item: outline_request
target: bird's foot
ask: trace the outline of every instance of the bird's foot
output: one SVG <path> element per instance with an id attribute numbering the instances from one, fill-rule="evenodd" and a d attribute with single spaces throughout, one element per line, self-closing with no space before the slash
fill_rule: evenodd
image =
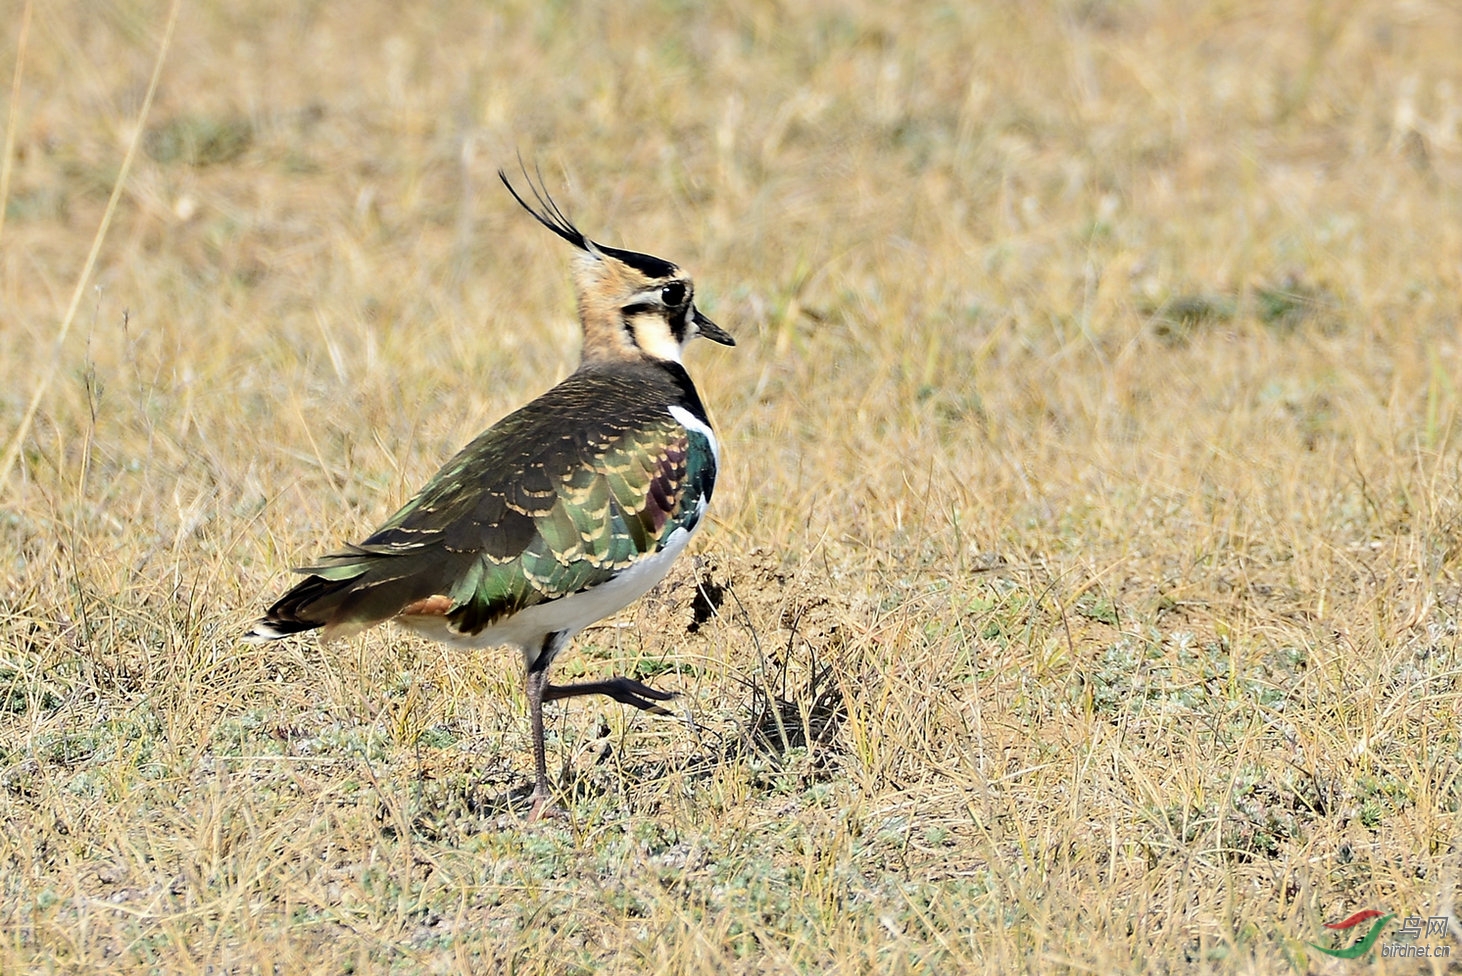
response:
<path id="1" fill-rule="evenodd" d="M 550 793 L 545 790 L 541 792 L 536 789 L 530 798 L 531 805 L 527 820 L 528 823 L 536 823 L 544 821 L 565 820 L 568 815 L 566 811 L 555 803 Z"/>
<path id="2" fill-rule="evenodd" d="M 597 694 L 605 695 L 621 703 L 656 714 L 668 715 L 673 713 L 656 702 L 669 701 L 676 697 L 677 693 L 657 690 L 635 680 L 620 675 L 606 680 L 565 685 L 547 685 L 544 690 L 544 701 Z"/>

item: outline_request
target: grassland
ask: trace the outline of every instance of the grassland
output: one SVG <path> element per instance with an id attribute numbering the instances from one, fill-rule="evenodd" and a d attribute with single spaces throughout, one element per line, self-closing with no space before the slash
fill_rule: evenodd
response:
<path id="1" fill-rule="evenodd" d="M 1374 959 L 1375 972 L 1458 972 L 1462 881 L 1462 504 L 1458 385 L 1462 370 L 1462 12 L 1443 0 L 995 3 L 473 4 L 185 3 L 170 34 L 165 4 L 7 2 L 0 48 L 8 153 L 0 234 L 0 439 L 17 449 L 0 490 L 0 972 L 1350 972 L 1311 948 L 1325 922 L 1365 907 L 1451 919 L 1452 961 Z M 514 653 L 452 653 L 390 631 L 323 648 L 312 639 L 249 648 L 238 635 L 298 564 L 370 528 L 475 432 L 570 371 L 578 349 L 564 246 L 522 215 L 494 179 L 522 151 L 591 236 L 676 259 L 697 275 L 703 308 L 740 342 L 689 354 L 726 449 L 713 524 L 665 588 L 577 643 L 566 673 L 628 671 L 684 691 L 681 722 L 586 699 L 554 710 L 549 743 L 567 819 L 526 825 L 528 728 Z M 86 262 L 133 141 L 137 146 L 92 270 Z"/>

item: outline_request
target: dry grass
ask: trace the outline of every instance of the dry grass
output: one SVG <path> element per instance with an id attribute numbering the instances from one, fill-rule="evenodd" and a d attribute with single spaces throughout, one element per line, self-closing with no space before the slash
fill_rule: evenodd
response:
<path id="1" fill-rule="evenodd" d="M 1457 383 L 1462 371 L 1462 13 L 1443 0 L 1325 2 L 623 5 L 598 13 L 559 4 L 193 4 L 182 9 L 136 160 L 70 335 L 55 340 L 137 121 L 167 15 L 161 5 L 38 4 L 22 53 L 17 29 L 0 36 L 0 88 L 24 56 L 0 259 L 0 431 L 8 441 L 47 382 L 0 503 L 0 971 L 103 972 L 1348 971 L 1306 947 L 1324 920 L 1365 907 L 1454 918 L 1462 877 L 1461 451 Z M 566 823 L 523 824 L 528 728 L 514 654 L 451 654 L 391 632 L 323 650 L 312 639 L 251 649 L 236 638 L 295 565 L 371 527 L 475 431 L 565 374 L 577 354 L 565 250 L 493 184 L 521 148 L 592 235 L 677 259 L 698 275 L 706 310 L 741 342 L 690 356 L 729 459 L 712 526 L 670 587 L 580 641 L 564 670 L 630 669 L 682 690 L 691 726 L 588 700 L 555 710 L 550 750 L 565 762 Z M 691 605 L 698 578 L 719 610 Z"/>

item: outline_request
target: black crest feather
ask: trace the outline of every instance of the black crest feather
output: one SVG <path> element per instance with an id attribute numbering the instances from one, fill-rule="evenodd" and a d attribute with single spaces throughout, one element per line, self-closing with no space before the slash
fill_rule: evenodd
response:
<path id="1" fill-rule="evenodd" d="M 539 208 L 530 205 L 511 183 L 504 170 L 499 169 L 498 174 L 502 182 L 517 202 L 540 223 L 558 236 L 582 250 L 591 251 L 591 242 L 573 223 L 553 200 L 546 190 L 541 170 L 537 170 L 537 185 L 520 158 L 519 163 L 525 180 Z"/>
<path id="2" fill-rule="evenodd" d="M 541 224 L 560 237 L 576 247 L 592 254 L 597 252 L 620 261 L 638 270 L 650 278 L 669 278 L 677 274 L 678 270 L 675 265 L 655 256 L 599 244 L 592 241 L 576 227 L 548 193 L 541 171 L 535 166 L 536 184 L 533 174 L 529 174 L 520 157 L 519 164 L 525 181 L 538 206 L 531 205 L 518 193 L 502 168 L 498 172 L 500 179 L 516 201 Z"/>

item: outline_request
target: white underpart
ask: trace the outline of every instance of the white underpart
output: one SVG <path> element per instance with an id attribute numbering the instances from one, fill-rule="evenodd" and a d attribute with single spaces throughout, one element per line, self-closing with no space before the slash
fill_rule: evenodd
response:
<path id="1" fill-rule="evenodd" d="M 671 566 L 703 523 L 708 501 L 703 495 L 696 503 L 696 519 L 690 528 L 679 527 L 671 533 L 660 550 L 640 557 L 618 575 L 606 583 L 545 603 L 529 607 L 491 625 L 475 635 L 465 635 L 452 630 L 448 620 L 441 616 L 423 616 L 396 618 L 399 623 L 427 637 L 453 646 L 473 648 L 513 645 L 522 649 L 526 663 L 531 664 L 540 652 L 546 635 L 563 632 L 566 638 L 594 623 L 619 611 L 645 594 L 663 579 Z M 669 406 L 669 413 L 688 430 L 705 436 L 718 465 L 720 448 L 710 427 L 680 406 Z"/>

